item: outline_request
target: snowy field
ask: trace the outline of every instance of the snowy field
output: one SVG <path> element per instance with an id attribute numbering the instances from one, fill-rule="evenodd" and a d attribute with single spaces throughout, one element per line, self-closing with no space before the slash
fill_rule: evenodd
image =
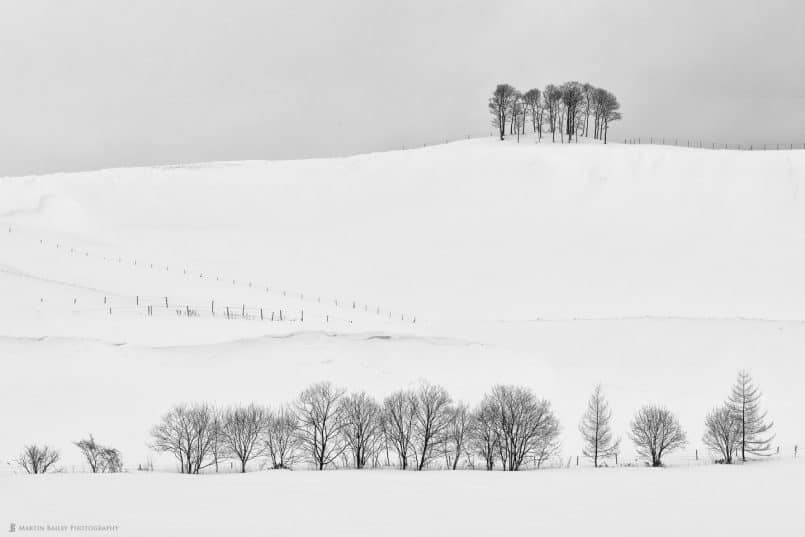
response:
<path id="1" fill-rule="evenodd" d="M 34 479 L 18 475 L 8 478 L 0 489 L 0 504 L 14 516 L 5 517 L 18 524 L 117 524 L 119 535 L 184 535 L 207 536 L 236 535 L 301 536 L 395 536 L 426 535 L 434 537 L 520 535 L 617 535 L 625 537 L 653 536 L 662 537 L 705 535 L 713 537 L 797 536 L 805 529 L 801 513 L 801 483 L 805 481 L 805 464 L 768 463 L 748 466 L 650 469 L 638 468 L 529 471 L 521 473 L 356 471 L 308 472 L 271 472 L 202 476 L 155 474 L 90 475 L 86 474 L 47 475 Z"/>
<path id="2" fill-rule="evenodd" d="M 792 460 L 793 447 L 805 441 L 803 377 L 805 345 L 805 151 L 747 152 L 622 145 L 498 143 L 491 137 L 414 150 L 308 161 L 220 163 L 0 179 L 0 401 L 4 431 L 0 438 L 0 523 L 118 523 L 125 534 L 242 534 L 255 527 L 270 535 L 423 535 L 412 512 L 428 513 L 427 535 L 500 535 L 502 511 L 521 514 L 510 528 L 578 535 L 597 520 L 624 535 L 718 535 L 801 535 L 805 525 L 793 508 L 801 501 L 802 464 Z M 623 462 L 635 462 L 625 433 L 632 414 L 642 403 L 663 403 L 678 415 L 691 443 L 665 468 L 554 469 L 513 475 L 479 472 L 275 472 L 187 477 L 163 472 L 97 476 L 81 473 L 80 453 L 71 443 L 89 433 L 120 450 L 129 469 L 154 457 L 158 467 L 169 470 L 172 461 L 148 452 L 148 432 L 170 405 L 185 401 L 285 403 L 311 382 L 326 380 L 380 397 L 424 379 L 443 384 L 455 398 L 475 404 L 495 382 L 524 384 L 551 401 L 562 426 L 562 464 L 581 454 L 577 425 L 594 384 L 603 382 L 612 406 L 615 431 L 624 438 Z M 727 468 L 706 464 L 711 458 L 701 443 L 704 414 L 726 397 L 738 368 L 747 368 L 761 387 L 781 452 L 769 462 Z M 11 462 L 27 442 L 49 443 L 62 451 L 63 474 L 31 477 L 14 472 Z M 716 515 L 728 508 L 747 515 L 741 520 Z M 762 513 L 750 508 L 757 500 L 766 504 Z M 746 486 L 757 498 L 739 493 Z"/>

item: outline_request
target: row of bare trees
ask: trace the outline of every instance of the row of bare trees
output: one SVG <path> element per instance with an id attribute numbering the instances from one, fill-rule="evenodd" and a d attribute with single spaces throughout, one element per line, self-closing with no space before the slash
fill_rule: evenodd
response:
<path id="1" fill-rule="evenodd" d="M 525 134 L 527 123 L 540 140 L 544 132 L 551 132 L 552 141 L 556 142 L 556 133 L 560 133 L 560 141 L 564 143 L 566 136 L 569 143 L 580 136 L 589 137 L 592 126 L 592 137 L 606 143 L 609 124 L 621 119 L 620 105 L 614 94 L 602 88 L 598 88 L 590 84 L 573 81 L 559 85 L 549 84 L 542 90 L 534 88 L 522 93 L 509 84 L 498 84 L 488 102 L 489 110 L 493 117 L 492 122 L 498 129 L 500 139 L 504 140 L 507 129 L 509 135 L 516 135 Z"/>
<path id="2" fill-rule="evenodd" d="M 302 461 L 320 470 L 330 467 L 367 467 L 396 466 L 402 469 L 423 470 L 436 464 L 445 468 L 474 467 L 478 459 L 488 469 L 518 470 L 527 465 L 540 465 L 558 451 L 559 425 L 549 403 L 526 387 L 498 385 L 493 388 L 476 409 L 454 401 L 444 387 L 428 383 L 393 393 L 380 402 L 365 392 L 351 393 L 328 382 L 322 382 L 304 389 L 293 404 L 274 410 L 255 404 L 217 409 L 205 403 L 178 405 L 169 410 L 152 432 L 151 448 L 174 455 L 181 473 L 197 473 L 206 468 L 218 468 L 223 460 L 236 460 L 245 473 L 250 461 L 262 458 L 273 468 L 289 468 Z"/>
<path id="3" fill-rule="evenodd" d="M 246 472 L 250 462 L 258 460 L 275 469 L 287 469 L 304 462 L 319 470 L 331 467 L 366 468 L 388 466 L 419 470 L 438 465 L 453 470 L 463 467 L 515 471 L 528 467 L 538 468 L 559 453 L 559 423 L 548 401 L 540 398 L 527 386 L 495 385 L 475 408 L 453 400 L 444 387 L 428 383 L 394 392 L 380 401 L 365 392 L 351 393 L 326 381 L 305 388 L 292 404 L 273 409 L 253 403 L 222 408 L 203 403 L 176 405 L 168 411 L 151 431 L 151 448 L 174 455 L 181 473 L 196 474 L 209 467 L 218 471 L 222 461 L 238 462 L 240 472 Z M 772 424 L 760 407 L 760 392 L 746 371 L 741 370 L 726 402 L 706 415 L 703 442 L 726 463 L 771 454 Z M 687 445 L 687 437 L 676 416 L 662 405 L 646 405 L 639 409 L 629 425 L 629 436 L 638 455 L 654 466 L 662 466 L 663 456 Z M 612 412 L 600 384 L 593 391 L 578 427 L 583 439 L 583 454 L 597 467 L 620 454 L 620 439 L 613 433 Z M 121 472 L 123 467 L 118 450 L 98 444 L 92 436 L 74 443 L 81 451 L 92 472 Z M 59 461 L 59 452 L 49 446 L 30 445 L 17 460 L 27 473 L 45 473 Z"/>

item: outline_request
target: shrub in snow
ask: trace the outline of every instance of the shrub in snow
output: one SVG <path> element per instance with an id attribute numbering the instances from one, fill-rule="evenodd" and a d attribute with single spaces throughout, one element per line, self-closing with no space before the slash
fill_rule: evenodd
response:
<path id="1" fill-rule="evenodd" d="M 46 445 L 41 446 L 35 445 L 28 445 L 16 461 L 28 474 L 38 474 L 45 473 L 60 459 L 60 455 L 58 451 L 51 447 Z"/>
<path id="2" fill-rule="evenodd" d="M 100 445 L 95 440 L 91 434 L 88 439 L 83 439 L 73 444 L 81 450 L 83 455 L 90 467 L 92 473 L 113 473 L 122 472 L 122 461 L 120 453 L 117 449 Z"/>

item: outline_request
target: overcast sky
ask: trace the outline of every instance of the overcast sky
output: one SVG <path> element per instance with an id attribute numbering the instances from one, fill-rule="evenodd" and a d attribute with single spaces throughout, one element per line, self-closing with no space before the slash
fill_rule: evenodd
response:
<path id="1" fill-rule="evenodd" d="M 508 82 L 523 90 L 569 80 L 587 81 L 610 89 L 620 98 L 624 120 L 609 131 L 612 138 L 661 136 L 747 143 L 805 143 L 805 2 L 798 0 L 441 1 L 437 0 L 184 1 L 156 0 L 0 0 L 0 176 L 122 166 L 217 160 L 298 158 L 339 155 L 401 147 L 490 132 L 486 100 L 497 82 Z"/>

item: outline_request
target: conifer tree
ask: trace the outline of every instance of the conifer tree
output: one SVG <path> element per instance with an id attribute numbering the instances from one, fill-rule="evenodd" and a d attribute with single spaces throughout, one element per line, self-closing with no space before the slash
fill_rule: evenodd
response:
<path id="1" fill-rule="evenodd" d="M 744 370 L 740 370 L 727 404 L 737 419 L 739 428 L 737 446 L 740 452 L 741 461 L 745 462 L 747 455 L 769 456 L 771 452 L 771 445 L 774 435 L 767 435 L 774 423 L 767 420 L 767 413 L 761 410 L 759 402 L 761 395 L 759 388 L 755 386 L 748 372 Z"/>
<path id="2" fill-rule="evenodd" d="M 611 411 L 602 390 L 602 386 L 598 383 L 588 402 L 587 408 L 579 426 L 584 442 L 583 455 L 593 460 L 594 466 L 598 467 L 599 460 L 616 455 L 619 449 L 620 439 L 614 439 L 611 428 Z"/>

